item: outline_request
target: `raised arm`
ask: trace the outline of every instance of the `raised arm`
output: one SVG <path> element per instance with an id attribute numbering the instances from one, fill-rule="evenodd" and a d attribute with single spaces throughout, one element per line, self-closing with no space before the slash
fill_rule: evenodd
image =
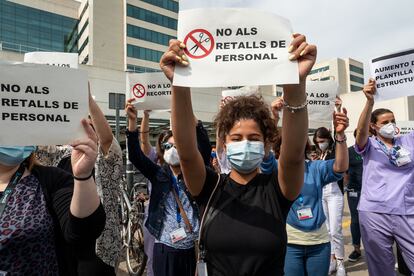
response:
<path id="1" fill-rule="evenodd" d="M 285 109 L 283 114 L 282 127 L 282 142 L 280 155 L 278 165 L 278 177 L 280 188 L 284 196 L 290 200 L 295 200 L 299 193 L 302 187 L 304 179 L 304 166 L 305 148 L 308 132 L 308 115 L 306 107 L 300 108 L 306 104 L 306 78 L 315 62 L 317 53 L 316 46 L 307 44 L 305 36 L 297 34 L 295 34 L 289 51 L 291 53 L 290 60 L 298 60 L 300 84 L 296 85 L 284 85 L 284 95 Z M 288 107 L 298 107 L 297 111 L 291 112 L 294 109 Z"/>
<path id="2" fill-rule="evenodd" d="M 151 152 L 152 148 L 152 145 L 150 144 L 149 127 L 149 112 L 148 110 L 144 110 L 144 114 L 141 122 L 140 131 L 140 137 L 141 141 L 140 142 L 141 148 L 144 154 L 148 157 Z"/>
<path id="3" fill-rule="evenodd" d="M 360 116 L 358 123 L 356 140 L 356 144 L 360 150 L 364 149 L 368 141 L 369 133 L 369 129 L 370 117 L 373 109 L 374 103 L 374 96 L 376 92 L 376 84 L 375 80 L 370 78 L 368 84 L 364 86 L 363 91 L 367 99 L 363 110 Z"/>
<path id="4" fill-rule="evenodd" d="M 160 167 L 149 159 L 143 152 L 139 144 L 138 133 L 136 124 L 137 118 L 137 111 L 132 102 L 135 100 L 133 99 L 128 99 L 125 110 L 127 114 L 128 118 L 128 130 L 126 134 L 127 136 L 128 157 L 131 162 L 145 177 L 151 181 L 156 174 Z"/>
<path id="5" fill-rule="evenodd" d="M 90 114 L 96 133 L 98 136 L 100 146 L 105 156 L 107 154 L 109 150 L 113 140 L 114 139 L 111 128 L 105 117 L 103 113 L 95 101 L 92 97 L 90 91 L 89 94 L 89 108 Z"/>
<path id="6" fill-rule="evenodd" d="M 347 171 L 349 166 L 349 159 L 348 148 L 347 148 L 345 131 L 349 124 L 349 120 L 347 116 L 347 111 L 344 107 L 342 113 L 334 112 L 333 116 L 333 120 L 335 129 L 335 139 L 336 143 L 335 154 L 335 160 L 333 168 L 336 173 L 343 173 Z"/>
<path id="7" fill-rule="evenodd" d="M 195 196 L 199 194 L 203 187 L 206 175 L 205 167 L 203 159 L 197 147 L 196 128 L 196 124 L 191 101 L 191 93 L 189 88 L 172 86 L 172 93 L 171 120 L 173 134 L 176 147 L 180 157 L 180 163 L 185 183 L 191 194 Z M 188 66 L 183 49 L 186 46 L 177 40 L 171 40 L 167 51 L 162 57 L 160 63 L 161 69 L 172 83 L 175 66 Z"/>

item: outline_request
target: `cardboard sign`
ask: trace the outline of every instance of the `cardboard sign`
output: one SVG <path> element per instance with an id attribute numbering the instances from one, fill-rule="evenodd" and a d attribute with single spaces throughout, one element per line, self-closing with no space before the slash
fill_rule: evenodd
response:
<path id="1" fill-rule="evenodd" d="M 408 134 L 413 131 L 414 131 L 414 121 L 400 121 L 395 125 L 397 125 L 397 129 L 398 135 L 404 135 Z"/>
<path id="2" fill-rule="evenodd" d="M 24 63 L 10 63 L 0 62 L 0 69 L 0 145 L 18 146 L 29 145 L 51 145 L 68 144 L 75 139 L 84 136 L 80 121 L 88 116 L 88 84 L 86 72 L 67 68 L 58 68 L 50 66 Z"/>
<path id="3" fill-rule="evenodd" d="M 334 81 L 308 81 L 306 85 L 306 90 L 308 102 L 309 126 L 311 128 L 318 128 L 326 125 L 332 123 L 332 115 L 335 108 L 335 102 L 336 96 L 338 92 L 338 83 Z"/>
<path id="4" fill-rule="evenodd" d="M 171 107 L 171 84 L 169 80 L 165 77 L 164 73 L 160 72 L 156 72 L 154 73 L 131 73 L 127 75 L 127 97 L 131 98 L 134 97 L 136 105 L 139 110 L 169 110 Z"/>
<path id="5" fill-rule="evenodd" d="M 289 21 L 269 11 L 264 11 L 260 9 L 246 8 L 216 8 L 216 1 L 205 1 L 212 4 L 210 8 L 197 8 L 180 10 L 178 18 L 178 37 L 186 46 L 185 52 L 189 60 L 189 67 L 183 67 L 179 66 L 175 67 L 174 85 L 190 87 L 212 87 L 258 85 L 291 84 L 299 82 L 298 65 L 288 59 L 289 55 L 288 48 L 292 39 L 292 29 Z"/>
<path id="6" fill-rule="evenodd" d="M 376 85 L 377 91 L 375 99 L 378 100 L 384 100 L 407 96 L 414 95 L 414 49 L 404 51 L 380 57 L 373 59 L 370 64 L 371 72 L 376 81 Z"/>
<path id="7" fill-rule="evenodd" d="M 221 104 L 223 105 L 232 100 L 236 97 L 241 96 L 246 96 L 250 95 L 257 94 L 259 90 L 259 87 L 257 86 L 246 86 L 238 89 L 223 90 L 222 93 L 222 97 Z"/>
<path id="8" fill-rule="evenodd" d="M 71 53 L 49 52 L 29 52 L 31 53 L 26 53 L 24 56 L 24 62 L 33 63 L 44 64 L 51 65 L 59 67 L 64 67 L 77 69 L 78 67 L 78 55 L 75 53 Z"/>

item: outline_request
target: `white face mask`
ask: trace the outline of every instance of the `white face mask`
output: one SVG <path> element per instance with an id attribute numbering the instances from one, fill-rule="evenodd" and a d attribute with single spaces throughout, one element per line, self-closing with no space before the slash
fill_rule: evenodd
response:
<path id="1" fill-rule="evenodd" d="M 172 166 L 176 166 L 180 165 L 180 161 L 178 153 L 175 147 L 171 147 L 171 148 L 165 151 L 163 156 L 166 163 Z"/>
<path id="2" fill-rule="evenodd" d="M 383 137 L 389 139 L 393 139 L 396 133 L 396 125 L 393 123 L 389 123 L 383 126 L 379 129 L 379 134 Z"/>
<path id="3" fill-rule="evenodd" d="M 321 143 L 318 143 L 318 145 L 321 151 L 324 152 L 328 149 L 329 146 L 329 142 L 325 142 Z"/>

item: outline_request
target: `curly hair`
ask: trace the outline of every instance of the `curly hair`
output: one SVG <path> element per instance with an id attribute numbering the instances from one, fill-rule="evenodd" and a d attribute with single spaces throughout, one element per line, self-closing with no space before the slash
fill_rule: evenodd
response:
<path id="1" fill-rule="evenodd" d="M 270 107 L 265 103 L 261 97 L 254 95 L 250 96 L 240 96 L 226 103 L 215 117 L 214 124 L 215 127 L 218 131 L 218 139 L 224 142 L 227 135 L 233 127 L 235 123 L 241 120 L 252 119 L 258 124 L 266 142 L 274 143 L 279 135 L 274 121 L 271 116 Z"/>

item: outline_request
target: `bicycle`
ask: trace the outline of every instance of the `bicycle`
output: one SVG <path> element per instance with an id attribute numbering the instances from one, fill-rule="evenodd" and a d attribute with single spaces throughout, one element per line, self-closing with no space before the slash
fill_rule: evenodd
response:
<path id="1" fill-rule="evenodd" d="M 144 203 L 146 199 L 145 195 L 138 190 L 141 189 L 146 188 L 147 184 L 142 182 L 140 183 L 135 183 L 129 193 L 127 188 L 122 189 L 122 195 L 120 199 L 120 215 L 122 227 L 121 231 L 121 235 L 123 243 L 123 250 L 126 249 L 126 265 L 130 276 L 141 276 L 144 272 L 147 260 L 144 250 L 144 233 L 143 226 L 145 215 L 145 208 Z M 124 185 L 125 188 L 128 185 Z"/>

